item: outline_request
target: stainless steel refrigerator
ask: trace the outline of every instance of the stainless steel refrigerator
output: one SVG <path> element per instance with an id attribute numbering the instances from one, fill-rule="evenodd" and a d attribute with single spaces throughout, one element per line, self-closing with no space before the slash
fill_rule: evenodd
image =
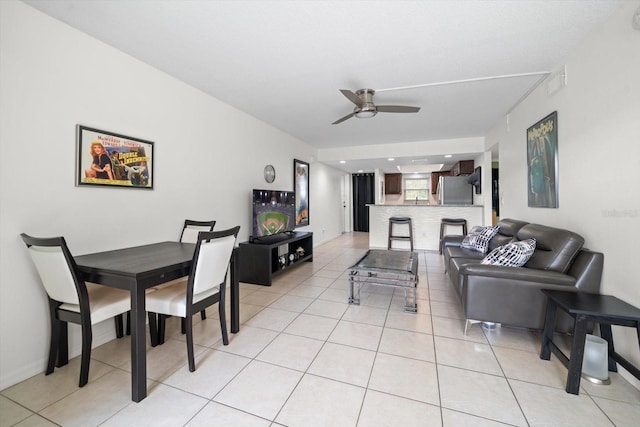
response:
<path id="1" fill-rule="evenodd" d="M 468 205 L 473 204 L 473 186 L 467 182 L 467 176 L 442 176 L 439 178 L 438 189 L 439 204 Z"/>

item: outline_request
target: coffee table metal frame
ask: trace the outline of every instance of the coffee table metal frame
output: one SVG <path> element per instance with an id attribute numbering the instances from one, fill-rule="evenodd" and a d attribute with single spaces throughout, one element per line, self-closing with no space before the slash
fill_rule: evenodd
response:
<path id="1" fill-rule="evenodd" d="M 417 300 L 416 289 L 419 279 L 417 272 L 418 264 L 418 252 L 371 249 L 358 262 L 349 268 L 349 281 L 350 287 L 349 304 L 360 305 L 360 292 L 363 285 L 389 286 L 403 289 L 405 298 L 404 311 L 417 313 Z"/>

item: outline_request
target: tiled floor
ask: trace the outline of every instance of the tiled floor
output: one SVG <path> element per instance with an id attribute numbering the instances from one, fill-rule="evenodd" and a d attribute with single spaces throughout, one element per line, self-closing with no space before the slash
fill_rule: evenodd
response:
<path id="1" fill-rule="evenodd" d="M 204 322 L 195 316 L 196 372 L 190 374 L 186 365 L 186 350 L 177 319 L 170 319 L 166 344 L 148 350 L 149 396 L 139 404 L 130 402 L 129 343 L 126 338 L 109 342 L 93 351 L 89 385 L 78 389 L 79 359 L 47 376 L 38 375 L 0 392 L 0 426 L 140 426 L 472 426 L 640 426 L 640 392 L 614 372 L 611 386 L 595 386 L 583 380 L 579 397 L 564 392 L 565 369 L 553 355 L 551 361 L 539 360 L 540 333 L 504 327 L 489 332 L 474 324 L 468 336 L 464 336 L 461 307 L 443 271 L 441 255 L 429 252 L 421 253 L 418 314 L 404 314 L 402 293 L 380 287 L 364 288 L 360 306 L 349 306 L 346 269 L 365 253 L 369 237 L 361 232 L 346 235 L 314 249 L 314 260 L 278 276 L 271 288 L 241 283 L 241 330 L 222 346 L 215 307 Z"/>

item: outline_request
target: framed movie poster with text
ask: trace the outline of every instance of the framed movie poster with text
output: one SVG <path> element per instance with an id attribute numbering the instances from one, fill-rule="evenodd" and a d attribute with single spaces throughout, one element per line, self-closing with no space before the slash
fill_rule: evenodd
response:
<path id="1" fill-rule="evenodd" d="M 294 181 L 295 201 L 296 227 L 305 226 L 310 225 L 309 218 L 309 163 L 294 159 Z"/>
<path id="2" fill-rule="evenodd" d="M 557 110 L 550 114 L 527 129 L 527 158 L 528 180 L 528 207 L 554 208 L 558 207 L 558 131 Z"/>
<path id="3" fill-rule="evenodd" d="M 153 189 L 153 142 L 84 126 L 77 124 L 77 139 L 76 186 L 82 186 L 86 185 L 134 188 Z"/>

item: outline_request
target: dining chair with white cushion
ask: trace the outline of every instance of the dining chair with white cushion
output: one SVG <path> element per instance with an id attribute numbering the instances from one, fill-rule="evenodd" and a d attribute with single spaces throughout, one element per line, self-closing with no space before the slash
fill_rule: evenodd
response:
<path id="1" fill-rule="evenodd" d="M 186 319 L 186 338 L 189 367 L 191 372 L 195 371 L 192 316 L 215 303 L 219 303 L 219 317 L 224 346 L 228 344 L 225 308 L 226 280 L 232 255 L 240 227 L 235 227 L 227 230 L 214 232 L 200 232 L 196 241 L 196 246 L 190 274 L 179 282 L 146 295 L 146 305 L 148 312 L 158 313 L 158 331 L 151 329 L 151 333 L 158 333 L 157 341 L 161 344 L 164 340 L 165 316 L 174 316 Z"/>
<path id="2" fill-rule="evenodd" d="M 127 291 L 91 283 L 86 283 L 81 277 L 74 260 L 63 237 L 39 238 L 22 233 L 21 236 L 27 247 L 48 297 L 51 329 L 49 356 L 45 374 L 49 376 L 54 370 L 54 366 L 61 367 L 68 359 L 68 348 L 59 344 L 67 342 L 68 322 L 80 324 L 82 333 L 81 366 L 79 384 L 81 388 L 87 384 L 92 344 L 92 326 L 109 318 L 115 318 L 117 338 L 123 337 L 123 325 L 122 314 L 130 310 L 130 295 Z"/>

